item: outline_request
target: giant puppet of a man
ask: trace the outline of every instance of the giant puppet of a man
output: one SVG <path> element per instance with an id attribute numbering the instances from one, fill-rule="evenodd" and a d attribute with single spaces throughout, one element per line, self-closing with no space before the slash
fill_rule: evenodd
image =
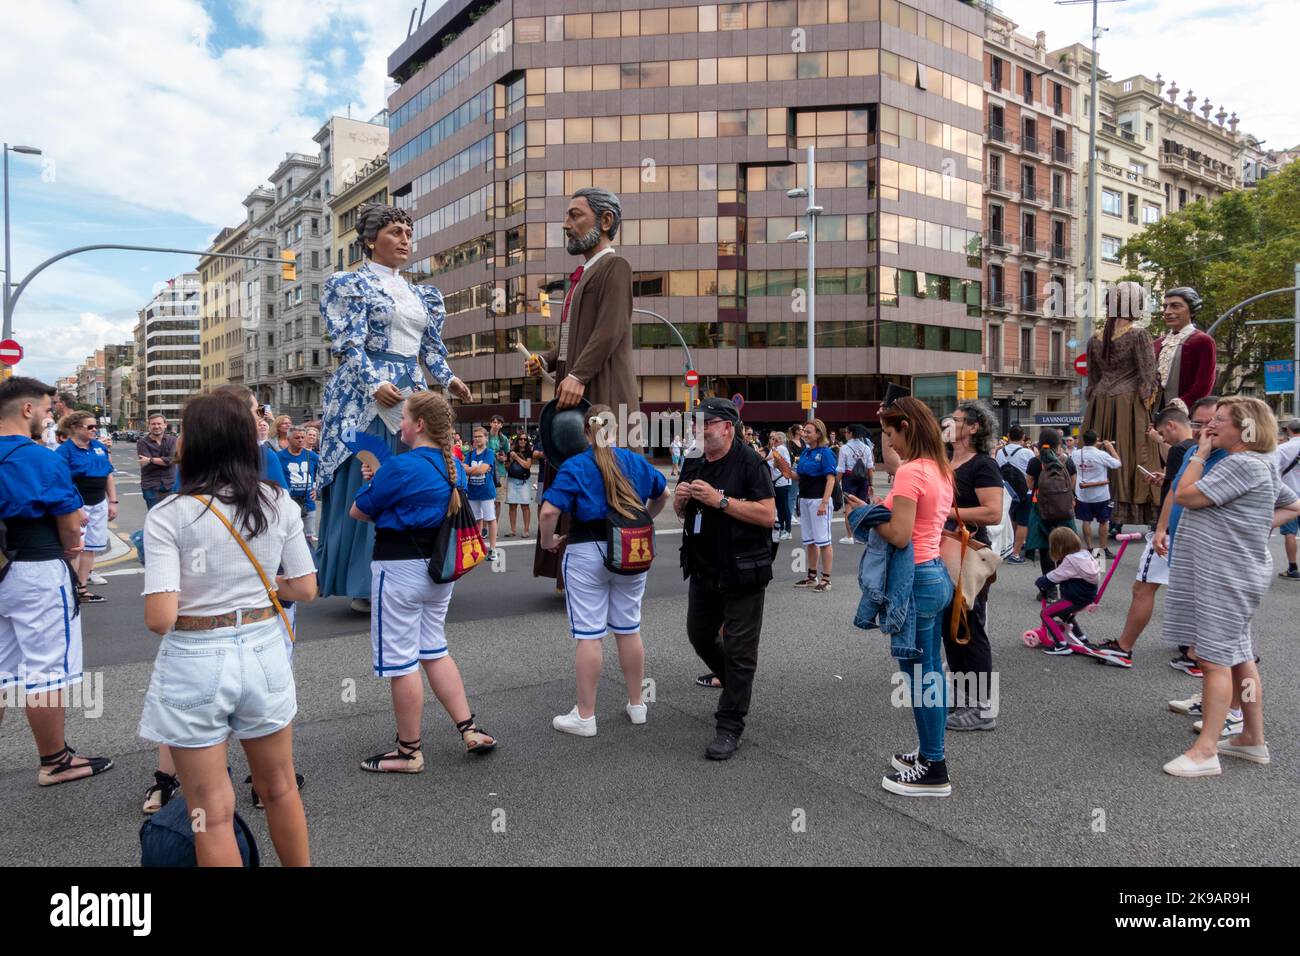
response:
<path id="1" fill-rule="evenodd" d="M 564 225 L 567 251 L 584 259 L 569 277 L 569 286 L 560 315 L 558 346 L 526 362 L 525 372 L 538 377 L 544 369 L 554 373 L 558 409 L 575 406 L 584 398 L 594 405 L 606 405 L 623 420 L 639 410 L 639 392 L 633 362 L 632 337 L 632 271 L 628 262 L 616 253 L 613 242 L 621 222 L 621 202 L 616 194 L 600 188 L 583 188 L 574 193 L 567 208 Z M 540 550 L 540 537 L 534 565 L 534 576 L 557 577 L 561 553 Z M 542 468 L 542 482 L 548 486 L 556 472 L 547 462 Z"/>

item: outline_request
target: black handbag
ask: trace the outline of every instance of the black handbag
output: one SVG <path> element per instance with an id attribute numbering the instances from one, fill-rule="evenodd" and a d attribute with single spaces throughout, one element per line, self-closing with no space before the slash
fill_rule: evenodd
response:
<path id="1" fill-rule="evenodd" d="M 531 470 L 520 464 L 512 458 L 507 465 L 507 476 L 512 479 L 519 480 L 528 480 L 531 476 Z"/>

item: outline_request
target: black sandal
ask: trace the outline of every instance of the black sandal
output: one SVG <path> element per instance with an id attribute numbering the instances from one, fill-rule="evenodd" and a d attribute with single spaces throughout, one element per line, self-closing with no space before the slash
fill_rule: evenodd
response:
<path id="1" fill-rule="evenodd" d="M 482 754 L 489 752 L 497 747 L 497 741 L 494 737 L 477 726 L 475 722 L 475 715 L 471 714 L 470 718 L 455 725 L 458 732 L 462 735 L 462 739 L 466 746 L 467 753 Z"/>
<path id="2" fill-rule="evenodd" d="M 708 689 L 722 689 L 722 683 L 715 673 L 710 673 L 697 677 L 695 681 L 695 685 Z"/>
<path id="3" fill-rule="evenodd" d="M 63 748 L 54 754 L 40 756 L 40 769 L 38 773 L 38 785 L 43 786 L 50 786 L 95 776 L 112 768 L 114 762 L 108 757 L 87 757 L 82 759 L 86 760 L 86 764 L 74 765 L 73 760 L 77 753 L 65 742 Z M 84 776 L 67 776 L 74 771 L 80 771 L 88 768 L 92 771 Z"/>
<path id="4" fill-rule="evenodd" d="M 361 769 L 372 772 L 385 773 L 418 773 L 423 771 L 424 765 L 420 737 L 411 742 L 403 741 L 397 736 L 396 740 L 398 747 L 394 750 L 373 756 L 361 762 Z M 383 761 L 393 761 L 400 760 L 406 761 L 406 766 L 396 769 L 384 769 L 381 765 Z"/>
<path id="5" fill-rule="evenodd" d="M 265 809 L 263 802 L 255 788 L 250 787 L 251 796 L 254 808 L 261 810 Z M 305 777 L 300 773 L 295 773 L 298 791 L 302 790 L 305 783 Z M 245 783 L 250 784 L 253 782 L 251 772 L 246 778 Z"/>
<path id="6" fill-rule="evenodd" d="M 175 794 L 181 787 L 178 777 L 161 771 L 154 771 L 155 783 L 147 788 L 143 811 L 147 815 L 151 815 L 166 806 Z"/>

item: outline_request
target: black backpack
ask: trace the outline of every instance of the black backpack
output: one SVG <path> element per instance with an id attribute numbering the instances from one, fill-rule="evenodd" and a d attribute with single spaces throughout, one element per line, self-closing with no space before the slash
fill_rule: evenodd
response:
<path id="1" fill-rule="evenodd" d="M 1041 471 L 1036 483 L 1036 501 L 1040 519 L 1045 522 L 1054 523 L 1070 521 L 1074 515 L 1074 488 L 1067 467 L 1058 460 L 1053 464 L 1043 463 Z"/>
<path id="2" fill-rule="evenodd" d="M 164 807 L 152 815 L 140 828 L 141 867 L 197 867 L 193 827 L 184 794 L 178 792 Z M 244 867 L 260 867 L 260 857 L 256 841 L 250 827 L 236 812 L 232 820 L 236 841 Z"/>

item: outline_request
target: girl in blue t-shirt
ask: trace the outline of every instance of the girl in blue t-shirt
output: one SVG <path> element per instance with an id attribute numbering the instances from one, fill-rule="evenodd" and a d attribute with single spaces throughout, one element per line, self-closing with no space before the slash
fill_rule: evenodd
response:
<path id="1" fill-rule="evenodd" d="M 461 735 L 468 752 L 482 754 L 496 747 L 496 739 L 476 726 L 457 665 L 449 655 L 445 634 L 445 620 L 454 585 L 434 583 L 426 571 L 439 526 L 460 505 L 452 487 L 466 488 L 465 471 L 451 453 L 453 420 L 450 405 L 438 394 L 423 390 L 406 399 L 400 429 L 402 440 L 411 451 L 388 458 L 376 472 L 361 466 L 367 482 L 358 492 L 351 507 L 351 518 L 376 523 L 371 569 L 371 630 L 374 674 L 389 679 L 397 726 L 397 747 L 362 761 L 363 771 L 417 773 L 425 768 L 421 747 L 421 720 L 424 698 L 420 669 Z"/>
<path id="2" fill-rule="evenodd" d="M 833 555 L 831 531 L 832 501 L 838 458 L 830 446 L 826 426 L 819 420 L 814 419 L 803 426 L 804 449 L 797 461 L 796 470 L 798 477 L 798 506 L 802 539 L 807 555 L 807 577 L 795 584 L 795 588 L 808 588 L 818 592 L 830 592 Z M 821 565 L 821 582 L 817 580 L 819 557 Z"/>
<path id="3" fill-rule="evenodd" d="M 487 430 L 476 426 L 473 431 L 473 445 L 466 458 L 465 469 L 468 476 L 468 495 L 474 516 L 479 523 L 479 532 L 488 539 L 488 560 L 496 560 L 497 517 L 495 508 L 496 500 L 495 468 L 496 460 L 495 452 L 488 444 Z"/>
<path id="4" fill-rule="evenodd" d="M 98 426 L 93 415 L 82 412 L 74 412 L 64 416 L 58 427 L 70 437 L 55 450 L 67 463 L 73 482 L 83 499 L 88 520 L 84 531 L 83 550 L 74 563 L 78 577 L 78 595 L 81 603 L 100 603 L 107 599 L 88 591 L 86 585 L 92 571 L 96 556 L 108 549 L 108 524 L 117 517 L 118 502 L 113 474 L 114 468 L 107 449 L 98 439 Z"/>
<path id="5" fill-rule="evenodd" d="M 633 724 L 645 724 L 647 708 L 642 698 L 644 651 L 641 635 L 641 604 L 648 572 L 629 574 L 612 572 L 605 564 L 606 535 L 605 520 L 612 511 L 629 520 L 645 509 L 652 520 L 670 499 L 665 477 L 639 453 L 613 445 L 612 414 L 607 406 L 593 406 L 587 414 L 586 432 L 590 448 L 564 462 L 544 493 L 539 518 L 540 547 L 554 552 L 561 542 L 554 534 L 561 513 L 570 513 L 571 522 L 561 570 L 571 635 L 576 639 L 577 704 L 569 713 L 554 717 L 552 726 L 559 731 L 587 737 L 596 735 L 595 703 L 597 684 L 602 668 L 602 639 L 610 632 L 617 638 L 620 664 L 627 687 L 626 713 Z"/>

